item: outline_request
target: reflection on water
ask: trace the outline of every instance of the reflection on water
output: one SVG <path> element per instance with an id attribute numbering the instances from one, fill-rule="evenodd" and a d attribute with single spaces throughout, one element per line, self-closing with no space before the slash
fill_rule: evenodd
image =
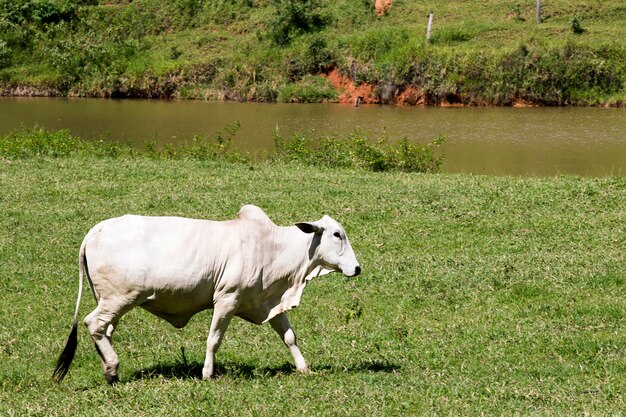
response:
<path id="1" fill-rule="evenodd" d="M 427 108 L 362 105 L 358 109 L 348 105 L 328 104 L 272 104 L 181 101 L 14 98 L 0 98 L 0 135 L 16 128 L 37 124 L 48 129 L 67 128 L 75 135 L 85 138 L 107 138 L 141 144 L 147 140 L 162 143 L 191 141 L 193 134 L 211 135 L 233 121 L 239 121 L 241 126 L 234 140 L 235 145 L 246 152 L 273 147 L 272 134 L 277 127 L 285 138 L 295 131 L 314 131 L 313 135 L 338 133 L 345 135 L 356 129 L 364 129 L 372 140 L 386 133 L 391 138 L 408 137 L 411 141 L 424 143 L 441 134 L 448 136 L 449 140 L 442 148 L 445 154 L 444 172 L 505 175 L 547 175 L 570 174 L 589 176 L 626 175 L 626 109 L 572 108 Z"/>

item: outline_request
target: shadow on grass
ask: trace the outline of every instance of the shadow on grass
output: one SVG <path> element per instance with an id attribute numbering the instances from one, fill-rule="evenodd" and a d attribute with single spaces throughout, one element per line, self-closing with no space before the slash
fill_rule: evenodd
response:
<path id="1" fill-rule="evenodd" d="M 146 368 L 137 371 L 131 376 L 131 380 L 147 379 L 161 377 L 168 379 L 180 378 L 183 379 L 201 379 L 202 373 L 203 363 L 198 362 L 194 362 L 186 364 L 178 362 L 174 364 L 169 363 L 161 364 Z M 288 363 L 282 365 L 277 367 L 269 367 L 259 368 L 250 364 L 246 364 L 222 361 L 216 365 L 215 376 L 218 377 L 227 375 L 232 377 L 236 377 L 249 379 L 267 376 L 275 376 L 281 374 L 288 374 L 294 372 L 295 367 Z"/>
<path id="2" fill-rule="evenodd" d="M 259 367 L 249 364 L 224 361 L 216 364 L 216 377 L 225 376 L 249 379 L 278 376 L 292 374 L 296 372 L 294 365 L 290 363 L 272 367 Z M 131 381 L 163 377 L 167 379 L 201 379 L 203 364 L 199 362 L 185 363 L 178 362 L 173 364 L 169 363 L 157 365 L 139 370 L 133 373 L 130 379 Z M 346 365 L 326 365 L 312 366 L 312 372 L 322 374 L 345 373 L 397 373 L 401 367 L 388 361 L 380 361 L 372 360 Z"/>

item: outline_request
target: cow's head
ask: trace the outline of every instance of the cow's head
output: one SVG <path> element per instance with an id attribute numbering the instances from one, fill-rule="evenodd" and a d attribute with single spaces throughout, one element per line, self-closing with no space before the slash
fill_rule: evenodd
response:
<path id="1" fill-rule="evenodd" d="M 314 222 L 304 222 L 296 223 L 296 226 L 305 233 L 310 233 L 314 234 L 314 244 L 312 248 L 314 255 L 325 269 L 340 272 L 349 277 L 360 275 L 361 269 L 349 241 L 344 229 L 340 224 L 329 216 L 325 215 L 321 220 Z"/>

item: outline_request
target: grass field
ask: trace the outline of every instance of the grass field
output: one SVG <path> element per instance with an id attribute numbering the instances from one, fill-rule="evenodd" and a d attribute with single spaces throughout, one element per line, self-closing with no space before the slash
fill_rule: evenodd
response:
<path id="1" fill-rule="evenodd" d="M 0 161 L 0 416 L 306 415 L 623 415 L 626 408 L 626 298 L 625 220 L 626 178 L 525 178 L 367 172 L 363 170 L 333 170 L 297 164 L 233 163 L 140 158 L 42 157 Z M 229 219 L 246 203 L 258 204 L 281 226 L 330 214 L 344 225 L 364 271 L 356 280 L 335 274 L 310 282 L 300 307 L 289 313 L 301 348 L 313 372 L 306 376 L 295 374 L 289 353 L 268 326 L 257 326 L 235 319 L 218 354 L 218 378 L 210 382 L 200 380 L 210 312 L 199 313 L 184 330 L 177 330 L 143 310 L 135 309 L 123 318 L 113 341 L 121 360 L 119 386 L 106 386 L 94 347 L 82 325 L 79 329 L 79 350 L 68 376 L 60 387 L 52 383 L 50 376 L 70 329 L 77 288 L 77 250 L 84 235 L 97 221 L 126 213 Z M 81 308 L 81 318 L 95 305 L 86 291 Z"/>

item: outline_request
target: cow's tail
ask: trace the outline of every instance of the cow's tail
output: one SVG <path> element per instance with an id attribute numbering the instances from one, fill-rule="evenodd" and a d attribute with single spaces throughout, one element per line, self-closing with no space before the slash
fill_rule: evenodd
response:
<path id="1" fill-rule="evenodd" d="M 77 337 L 77 331 L 79 308 L 82 295 L 84 275 L 88 274 L 85 252 L 87 238 L 85 238 L 81 246 L 79 254 L 79 284 L 78 293 L 72 328 L 63 351 L 60 356 L 52 376 L 52 378 L 55 382 L 60 384 L 68 372 L 76 351 L 78 342 Z"/>

